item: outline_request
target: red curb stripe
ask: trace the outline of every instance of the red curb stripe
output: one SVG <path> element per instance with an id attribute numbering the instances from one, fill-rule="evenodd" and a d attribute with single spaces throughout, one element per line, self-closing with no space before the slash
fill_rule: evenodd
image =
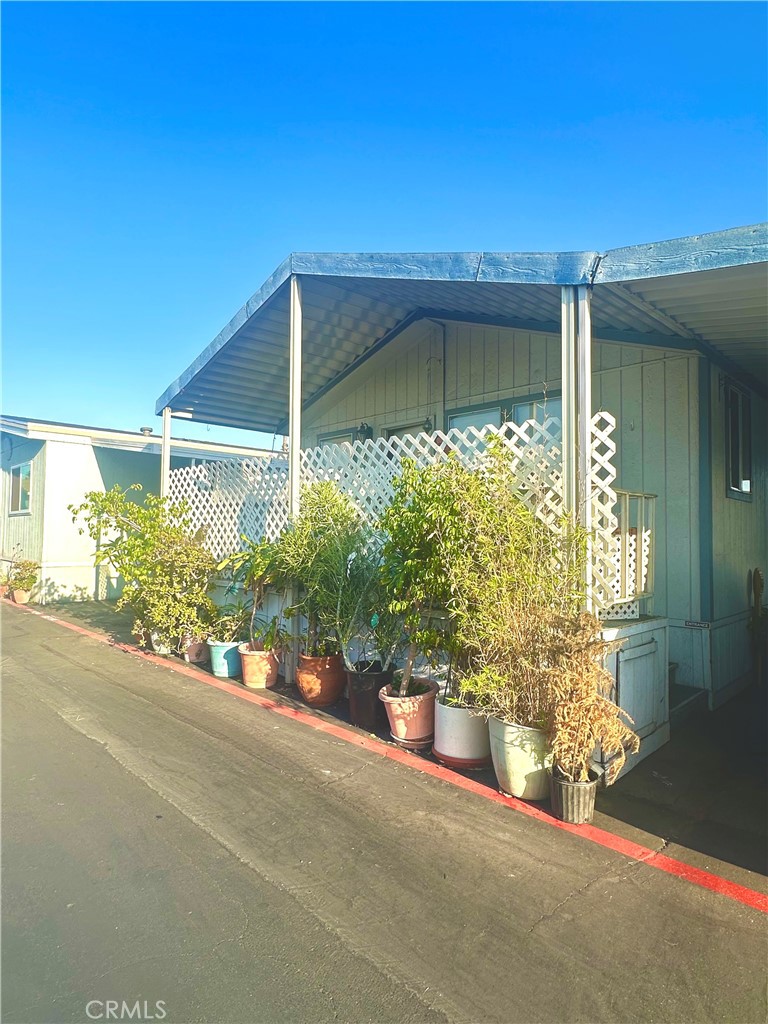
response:
<path id="1" fill-rule="evenodd" d="M 387 744 L 371 734 L 361 733 L 353 727 L 327 721 L 299 708 L 279 703 L 272 699 L 194 668 L 183 662 L 176 663 L 132 645 L 114 641 L 103 635 L 29 607 L 13 606 L 114 648 L 132 654 L 257 705 L 275 714 L 298 721 L 328 735 L 365 749 L 375 751 L 382 756 L 500 804 L 641 863 L 739 902 L 761 912 L 768 913 L 768 896 L 653 850 L 592 825 L 574 825 L 561 821 L 542 809 L 518 799 L 493 790 L 475 780 L 463 776 L 401 748 Z"/>

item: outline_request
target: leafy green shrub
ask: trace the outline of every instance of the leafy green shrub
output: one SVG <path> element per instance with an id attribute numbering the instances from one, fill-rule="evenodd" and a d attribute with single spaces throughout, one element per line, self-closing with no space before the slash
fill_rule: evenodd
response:
<path id="1" fill-rule="evenodd" d="M 39 577 L 40 564 L 32 560 L 20 559 L 13 559 L 8 570 L 6 580 L 9 590 L 31 591 Z"/>
<path id="2" fill-rule="evenodd" d="M 201 640 L 207 636 L 216 613 L 215 605 L 209 595 L 216 567 L 215 558 L 204 548 L 202 531 L 192 532 L 187 507 L 147 493 L 143 505 L 134 500 L 132 492 L 141 492 L 141 485 L 135 484 L 123 491 L 118 485 L 106 492 L 88 492 L 82 505 L 69 507 L 75 522 L 82 521 L 81 533 L 87 532 L 97 544 L 96 565 L 109 563 L 124 579 L 124 590 L 117 604 L 118 608 L 130 607 L 135 615 L 135 631 L 154 633 L 162 644 L 173 647 L 186 640 Z"/>

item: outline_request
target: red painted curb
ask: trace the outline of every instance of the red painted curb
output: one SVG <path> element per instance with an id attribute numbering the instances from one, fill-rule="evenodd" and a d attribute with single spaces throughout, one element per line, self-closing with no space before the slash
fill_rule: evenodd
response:
<path id="1" fill-rule="evenodd" d="M 518 799 L 492 790 L 480 783 L 393 745 L 387 744 L 371 734 L 364 734 L 353 727 L 328 721 L 302 709 L 280 703 L 261 694 L 189 666 L 142 650 L 133 645 L 116 642 L 103 635 L 37 610 L 27 605 L 12 605 L 15 607 L 112 647 L 135 655 L 255 704 L 275 714 L 301 722 L 323 733 L 378 753 L 382 756 L 444 781 L 489 800 L 508 806 L 514 810 L 654 868 L 739 902 L 761 912 L 768 913 L 768 896 L 625 839 L 592 825 L 573 825 L 561 821 L 542 809 Z"/>

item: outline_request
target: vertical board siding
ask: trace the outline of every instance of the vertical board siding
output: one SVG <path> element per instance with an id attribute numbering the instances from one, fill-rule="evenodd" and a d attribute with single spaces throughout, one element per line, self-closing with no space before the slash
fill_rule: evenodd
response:
<path id="1" fill-rule="evenodd" d="M 684 620 L 699 616 L 698 356 L 621 343 L 596 342 L 593 347 L 593 409 L 610 411 L 617 419 L 617 487 L 657 495 L 654 614 Z M 561 389 L 560 336 L 453 322 L 445 324 L 444 388 L 437 386 L 439 363 L 433 359 L 433 399 L 430 403 L 427 384 L 427 362 L 430 356 L 442 357 L 442 327 L 422 322 L 412 327 L 373 358 L 307 414 L 304 444 L 315 445 L 318 435 L 330 429 L 353 428 L 365 417 L 378 435 L 399 424 L 422 422 L 429 413 L 439 426 L 450 411 Z M 673 660 L 681 660 L 680 681 L 689 683 L 696 659 L 683 651 L 672 651 Z M 354 393 L 365 396 L 364 406 L 349 407 Z M 691 645 L 679 629 L 680 643 Z"/>
<path id="2" fill-rule="evenodd" d="M 20 551 L 21 557 L 41 563 L 43 556 L 44 511 L 45 495 L 46 459 L 45 442 L 25 439 L 3 432 L 2 463 L 2 508 L 0 512 L 0 556 L 5 566 L 16 550 Z M 11 489 L 11 467 L 27 462 L 31 462 L 30 514 L 10 515 Z"/>

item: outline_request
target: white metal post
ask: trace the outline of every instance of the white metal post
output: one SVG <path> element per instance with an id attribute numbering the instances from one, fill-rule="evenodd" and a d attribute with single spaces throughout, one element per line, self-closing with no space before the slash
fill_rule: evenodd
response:
<path id="1" fill-rule="evenodd" d="M 591 490 L 590 486 L 591 466 L 592 376 L 591 291 L 585 286 L 579 286 L 577 291 L 578 313 L 577 346 L 577 424 L 578 436 L 577 493 L 579 522 L 586 534 L 585 573 L 584 579 L 587 611 L 593 611 L 592 576 L 593 560 Z"/>
<path id="2" fill-rule="evenodd" d="M 575 515 L 578 504 L 577 475 L 578 469 L 577 426 L 576 348 L 577 321 L 576 317 L 577 297 L 575 288 L 568 286 L 562 288 L 561 297 L 562 328 L 561 333 L 562 397 L 562 464 L 563 496 L 564 506 L 567 514 Z"/>
<path id="3" fill-rule="evenodd" d="M 297 275 L 290 275 L 290 307 L 289 330 L 290 367 L 289 378 L 289 512 L 291 517 L 297 516 L 300 510 L 301 430 L 302 368 L 302 300 L 300 280 Z M 299 643 L 296 637 L 289 647 L 286 668 L 286 678 L 295 680 L 298 663 Z M 289 603 L 295 606 L 298 594 L 292 587 L 289 597 Z"/>
<path id="4" fill-rule="evenodd" d="M 290 313 L 289 336 L 290 360 L 289 406 L 289 512 L 292 517 L 298 514 L 300 506 L 300 474 L 302 375 L 302 314 L 301 285 L 297 275 L 290 275 Z"/>
<path id="5" fill-rule="evenodd" d="M 171 429 L 171 411 L 170 407 L 165 407 L 162 412 L 162 430 L 161 453 L 160 486 L 160 491 L 161 497 L 166 497 L 169 491 L 170 471 Z"/>
<path id="6" fill-rule="evenodd" d="M 592 566 L 590 482 L 591 462 L 591 329 L 590 292 L 586 286 L 565 286 L 561 293 L 562 329 L 562 422 L 563 496 L 566 513 L 587 532 L 587 546 L 584 584 L 587 610 L 592 610 Z"/>

